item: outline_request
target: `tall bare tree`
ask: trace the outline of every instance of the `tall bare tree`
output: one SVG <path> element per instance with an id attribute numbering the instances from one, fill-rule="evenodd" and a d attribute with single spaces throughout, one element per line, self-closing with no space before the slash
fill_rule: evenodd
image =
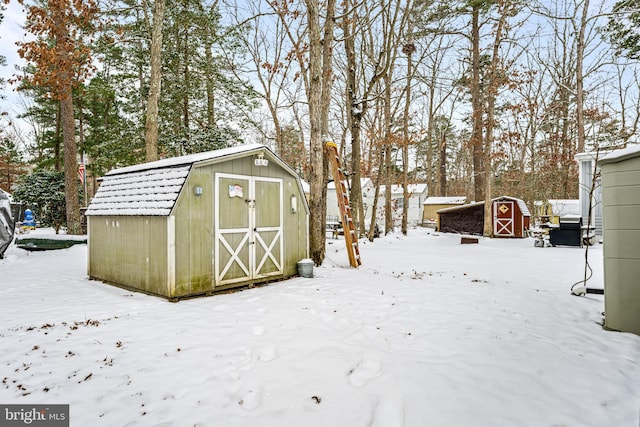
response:
<path id="1" fill-rule="evenodd" d="M 162 47 L 165 0 L 155 0 L 153 19 L 153 23 L 151 27 L 150 72 L 149 91 L 147 99 L 145 133 L 146 161 L 153 161 L 158 159 L 158 105 L 160 97 L 162 77 Z"/>
<path id="2" fill-rule="evenodd" d="M 475 201 L 484 200 L 484 166 L 483 162 L 484 158 L 483 153 L 483 124 L 484 116 L 481 87 L 480 74 L 481 61 L 480 54 L 480 21 L 481 1 L 473 1 L 471 5 L 471 72 L 470 91 L 472 107 L 472 131 L 470 144 L 472 148 L 474 172 L 473 171 L 474 194 Z"/>
<path id="3" fill-rule="evenodd" d="M 413 67 L 413 55 L 416 50 L 416 46 L 411 35 L 411 28 L 409 28 L 409 35 L 407 40 L 402 47 L 402 51 L 406 56 L 407 66 L 405 96 L 405 102 L 403 114 L 403 135 L 401 148 L 402 152 L 403 170 L 402 177 L 403 199 L 403 204 L 401 226 L 401 231 L 405 236 L 408 231 L 408 213 L 410 197 L 409 189 L 408 174 L 410 165 L 409 162 L 409 147 L 411 138 L 409 128 L 411 119 L 410 112 L 412 89 L 412 81 L 414 72 Z"/>
<path id="4" fill-rule="evenodd" d="M 584 91 L 583 76 L 584 68 L 583 64 L 586 46 L 586 36 L 585 38 L 589 9 L 589 0 L 583 0 L 581 15 L 578 22 L 578 33 L 576 43 L 576 88 L 575 92 L 576 100 L 577 139 L 577 152 L 583 152 L 585 148 L 585 142 Z"/>
<path id="5" fill-rule="evenodd" d="M 286 98 L 287 92 L 296 85 L 296 80 L 301 77 L 306 81 L 306 74 L 295 73 L 295 62 L 302 60 L 305 40 L 301 34 L 293 35 L 294 28 L 288 23 L 293 12 L 288 9 L 288 3 L 271 2 L 272 11 L 262 11 L 260 2 L 250 2 L 245 5 L 246 10 L 238 11 L 237 6 L 228 9 L 238 27 L 245 27 L 247 22 L 251 23 L 250 30 L 243 32 L 241 36 L 247 54 L 250 59 L 246 64 L 242 63 L 230 68 L 238 80 L 244 83 L 246 87 L 257 92 L 264 101 L 271 120 L 270 124 L 262 123 L 261 136 L 267 140 L 275 140 L 276 151 L 282 158 L 291 163 L 285 154 L 291 150 L 295 150 L 298 157 L 302 154 L 297 147 L 285 147 L 285 140 L 292 130 L 291 125 L 282 118 L 282 112 L 293 108 L 293 102 Z M 245 79 L 248 74 L 255 76 L 252 80 Z M 228 58 L 229 63 L 234 63 L 235 58 Z"/>
<path id="6" fill-rule="evenodd" d="M 382 14 L 392 17 L 397 16 L 400 9 L 400 2 L 391 2 L 381 5 L 381 9 L 374 10 L 369 3 L 350 0 L 345 3 L 345 10 L 341 24 L 344 36 L 344 45 L 346 61 L 346 88 L 345 92 L 346 114 L 349 132 L 351 139 L 351 170 L 352 174 L 350 200 L 354 213 L 354 221 L 358 229 L 358 236 L 364 232 L 365 211 L 362 202 L 361 173 L 362 147 L 362 125 L 371 103 L 378 96 L 375 92 L 381 80 L 389 70 L 392 64 L 396 42 L 395 31 L 382 31 L 383 36 L 381 40 L 375 37 L 376 27 L 371 25 L 371 17 L 378 16 Z M 355 48 L 358 41 L 359 49 Z"/>
<path id="7" fill-rule="evenodd" d="M 484 219 L 483 236 L 493 236 L 492 205 L 492 179 L 493 175 L 492 160 L 492 154 L 494 142 L 495 115 L 496 103 L 500 87 L 507 83 L 508 64 L 506 60 L 500 56 L 500 48 L 506 37 L 508 30 L 508 19 L 514 15 L 516 11 L 514 4 L 511 0 L 497 0 L 497 21 L 495 25 L 493 43 L 490 62 L 487 73 L 488 83 L 486 93 L 486 122 L 483 149 L 484 183 Z"/>
<path id="8" fill-rule="evenodd" d="M 308 85 L 306 89 L 309 112 L 310 132 L 310 208 L 311 212 L 310 229 L 310 254 L 316 265 L 321 265 L 325 256 L 326 200 L 327 165 L 324 153 L 324 144 L 330 139 L 329 132 L 329 109 L 333 79 L 332 65 L 333 47 L 334 40 L 335 0 L 328 0 L 324 9 L 324 23 L 321 22 L 320 5 L 320 0 L 304 0 L 307 18 L 309 51 L 308 58 Z"/>

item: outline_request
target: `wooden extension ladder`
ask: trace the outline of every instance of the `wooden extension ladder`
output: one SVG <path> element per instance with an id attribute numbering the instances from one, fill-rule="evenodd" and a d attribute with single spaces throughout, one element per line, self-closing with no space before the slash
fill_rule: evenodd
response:
<path id="1" fill-rule="evenodd" d="M 342 169 L 336 144 L 332 142 L 325 142 L 325 154 L 328 158 L 331 171 L 334 180 L 344 233 L 346 247 L 349 259 L 350 265 L 355 268 L 361 265 L 361 260 L 358 245 L 358 237 L 356 236 L 347 189 L 347 184 L 346 177 Z"/>

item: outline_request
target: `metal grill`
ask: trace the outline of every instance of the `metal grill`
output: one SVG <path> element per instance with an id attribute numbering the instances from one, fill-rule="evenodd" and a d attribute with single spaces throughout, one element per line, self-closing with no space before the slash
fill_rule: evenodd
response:
<path id="1" fill-rule="evenodd" d="M 559 217 L 559 226 L 550 230 L 549 235 L 549 241 L 552 246 L 575 246 L 582 247 L 582 218 L 575 216 Z"/>

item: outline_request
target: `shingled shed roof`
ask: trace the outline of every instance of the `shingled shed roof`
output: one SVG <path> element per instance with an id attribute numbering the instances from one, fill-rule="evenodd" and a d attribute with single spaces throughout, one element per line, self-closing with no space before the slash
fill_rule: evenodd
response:
<path id="1" fill-rule="evenodd" d="M 85 215 L 128 215 L 165 216 L 169 215 L 176 201 L 181 189 L 190 170 L 190 166 L 178 166 L 141 171 L 122 174 L 106 175 L 98 191 L 95 195 Z"/>
<path id="2" fill-rule="evenodd" d="M 167 159 L 116 169 L 107 173 L 86 212 L 86 216 L 169 216 L 193 164 L 219 159 L 225 159 L 255 151 L 270 151 L 266 146 L 259 144 L 252 144 Z"/>

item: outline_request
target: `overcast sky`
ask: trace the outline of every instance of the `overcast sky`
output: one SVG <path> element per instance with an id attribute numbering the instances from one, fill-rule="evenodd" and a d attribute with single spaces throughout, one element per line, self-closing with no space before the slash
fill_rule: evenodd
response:
<path id="1" fill-rule="evenodd" d="M 23 39 L 24 30 L 21 27 L 24 22 L 24 14 L 21 7 L 17 2 L 13 1 L 6 5 L 6 10 L 3 12 L 4 18 L 0 26 L 0 55 L 6 58 L 7 66 L 0 66 L 0 77 L 7 79 L 11 77 L 14 73 L 15 66 L 21 64 L 22 61 L 17 53 L 17 49 L 16 42 Z M 14 103 L 10 100 L 16 96 L 11 85 L 6 85 L 4 93 L 8 99 L 0 102 L 1 110 L 8 110 L 11 112 L 14 108 L 10 105 Z"/>
<path id="2" fill-rule="evenodd" d="M 15 43 L 23 38 L 24 31 L 21 27 L 24 22 L 24 14 L 20 5 L 16 2 L 11 2 L 5 7 L 7 8 L 4 12 L 4 18 L 0 26 L 0 55 L 5 56 L 7 60 L 8 67 L 0 67 L 0 75 L 6 77 L 12 74 L 13 65 L 21 61 L 17 53 L 17 47 Z"/>

